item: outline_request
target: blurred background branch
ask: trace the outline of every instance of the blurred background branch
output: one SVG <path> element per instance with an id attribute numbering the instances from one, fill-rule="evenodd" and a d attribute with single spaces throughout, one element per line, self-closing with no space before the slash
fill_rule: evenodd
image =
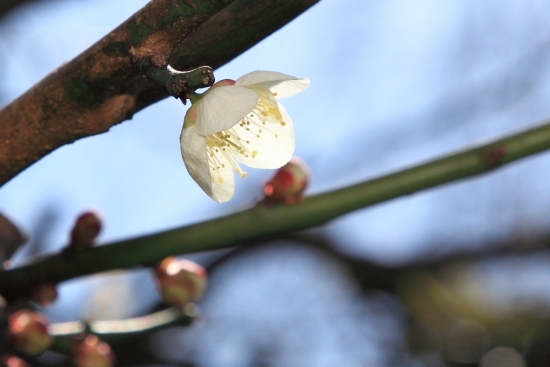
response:
<path id="1" fill-rule="evenodd" d="M 3 0 L 0 4 L 0 19 L 14 9 L 20 6 L 28 3 L 32 3 L 37 1 L 39 0 Z"/>
<path id="2" fill-rule="evenodd" d="M 92 334 L 98 336 L 102 340 L 112 345 L 119 343 L 128 343 L 136 339 L 144 339 L 151 334 L 157 331 L 171 327 L 180 326 L 189 326 L 193 320 L 198 316 L 198 309 L 196 305 L 190 303 L 184 308 L 173 307 L 160 310 L 147 315 L 130 319 L 120 320 L 91 321 L 87 323 L 82 321 L 75 321 L 52 324 L 49 327 L 49 332 L 55 339 L 54 346 L 51 350 L 67 353 L 74 338 L 85 334 Z"/>

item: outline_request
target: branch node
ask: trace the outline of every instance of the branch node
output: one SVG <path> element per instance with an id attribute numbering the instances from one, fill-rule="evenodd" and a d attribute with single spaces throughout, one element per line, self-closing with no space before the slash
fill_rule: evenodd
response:
<path id="1" fill-rule="evenodd" d="M 484 154 L 484 158 L 485 162 L 488 166 L 492 168 L 497 167 L 503 164 L 504 163 L 504 159 L 507 154 L 508 153 L 506 148 L 502 146 L 495 146 L 485 150 Z"/>
<path id="2" fill-rule="evenodd" d="M 211 86 L 215 80 L 212 68 L 208 66 L 202 66 L 189 71 L 179 71 L 168 65 L 163 57 L 149 56 L 140 60 L 138 64 L 141 72 L 149 79 L 153 81 L 165 89 L 173 97 L 182 99 L 184 102 L 186 98 L 185 95 L 190 90 L 194 90 Z"/>

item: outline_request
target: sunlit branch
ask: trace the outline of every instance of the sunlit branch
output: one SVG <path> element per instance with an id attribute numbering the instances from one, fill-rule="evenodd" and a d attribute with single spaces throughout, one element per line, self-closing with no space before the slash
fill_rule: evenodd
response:
<path id="1" fill-rule="evenodd" d="M 132 239 L 117 242 L 94 248 L 61 253 L 19 268 L 10 269 L 0 273 L 0 294 L 9 299 L 23 295 L 29 286 L 46 281 L 59 282 L 81 276 L 108 270 L 150 265 L 168 256 L 210 250 L 228 248 L 248 242 L 265 239 L 276 235 L 321 225 L 344 214 L 379 203 L 443 184 L 487 172 L 516 160 L 550 148 L 550 119 L 542 124 L 512 135 L 422 164 L 348 187 L 312 196 L 293 206 L 280 205 L 272 206 L 259 205 L 237 213 L 205 222 Z"/>

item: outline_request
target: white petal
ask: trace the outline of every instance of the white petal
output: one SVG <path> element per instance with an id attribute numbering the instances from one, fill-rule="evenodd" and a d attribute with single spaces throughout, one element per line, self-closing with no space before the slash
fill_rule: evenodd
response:
<path id="1" fill-rule="evenodd" d="M 219 173 L 216 177 L 219 181 L 212 181 L 212 194 L 211 198 L 219 203 L 225 202 L 229 201 L 232 197 L 234 193 L 235 184 L 234 181 L 234 174 L 232 170 L 230 165 L 228 163 L 227 167 L 219 171 Z"/>
<path id="2" fill-rule="evenodd" d="M 248 121 L 237 125 L 230 130 L 235 134 L 245 149 L 241 154 L 234 155 L 237 161 L 254 168 L 272 169 L 281 167 L 291 159 L 295 148 L 295 136 L 292 121 L 290 117 L 282 105 L 278 104 L 282 119 L 278 119 L 270 114 L 265 122 L 257 115 L 252 113 L 248 115 Z"/>
<path id="3" fill-rule="evenodd" d="M 238 164 L 232 162 L 231 158 L 224 154 L 214 154 L 209 151 L 209 158 L 211 178 L 212 198 L 219 203 L 227 201 L 231 199 L 234 193 L 234 186 L 235 188 L 233 167 Z"/>
<path id="4" fill-rule="evenodd" d="M 246 88 L 235 86 L 222 86 L 211 90 L 207 92 L 198 103 L 197 133 L 203 135 L 210 135 L 230 128 L 236 124 L 249 112 L 253 109 L 258 100 L 257 94 L 253 91 Z"/>
<path id="5" fill-rule="evenodd" d="M 299 78 L 278 72 L 272 71 L 253 71 L 242 76 L 235 81 L 235 85 L 238 86 L 257 84 L 260 84 L 266 82 L 293 80 Z"/>
<path id="6" fill-rule="evenodd" d="M 191 126 L 183 128 L 180 139 L 182 156 L 187 170 L 192 178 L 201 188 L 205 193 L 217 202 L 223 202 L 227 201 L 233 196 L 234 188 L 234 176 L 230 162 L 225 163 L 213 162 L 208 153 L 207 141 L 205 137 L 196 133 L 196 125 Z M 214 170 L 215 167 L 225 165 L 223 168 Z"/>
<path id="7" fill-rule="evenodd" d="M 278 99 L 289 97 L 302 91 L 308 87 L 310 83 L 309 79 L 299 78 L 281 73 L 272 71 L 255 71 L 244 75 L 236 80 L 235 86 L 243 86 L 256 84 L 260 84 L 268 88 L 276 97 Z"/>
<path id="8" fill-rule="evenodd" d="M 198 108 L 197 104 L 192 104 L 188 109 L 184 117 L 184 121 L 183 128 L 189 127 L 195 125 L 198 117 Z M 180 139 L 181 141 L 181 137 L 180 135 Z"/>
<path id="9" fill-rule="evenodd" d="M 205 138 L 196 133 L 196 124 L 189 127 L 184 126 L 180 135 L 181 153 L 185 166 L 190 175 L 193 179 L 203 190 L 207 195 L 212 196 L 210 172 L 207 151 L 207 142 Z"/>

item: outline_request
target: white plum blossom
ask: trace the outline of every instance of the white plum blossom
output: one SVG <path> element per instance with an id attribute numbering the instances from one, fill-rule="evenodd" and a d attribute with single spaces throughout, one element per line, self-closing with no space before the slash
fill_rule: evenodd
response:
<path id="1" fill-rule="evenodd" d="M 273 169 L 281 167 L 291 159 L 294 151 L 295 139 L 292 120 L 278 100 L 296 94 L 308 87 L 309 80 L 270 71 L 254 71 L 243 76 L 234 81 L 226 79 L 216 83 L 203 94 L 190 96 L 192 103 L 186 114 L 180 139 L 182 157 L 189 173 L 207 195 L 218 202 L 228 201 L 234 194 L 234 170 L 244 178 L 247 174 L 240 168 L 239 163 L 255 168 Z"/>

